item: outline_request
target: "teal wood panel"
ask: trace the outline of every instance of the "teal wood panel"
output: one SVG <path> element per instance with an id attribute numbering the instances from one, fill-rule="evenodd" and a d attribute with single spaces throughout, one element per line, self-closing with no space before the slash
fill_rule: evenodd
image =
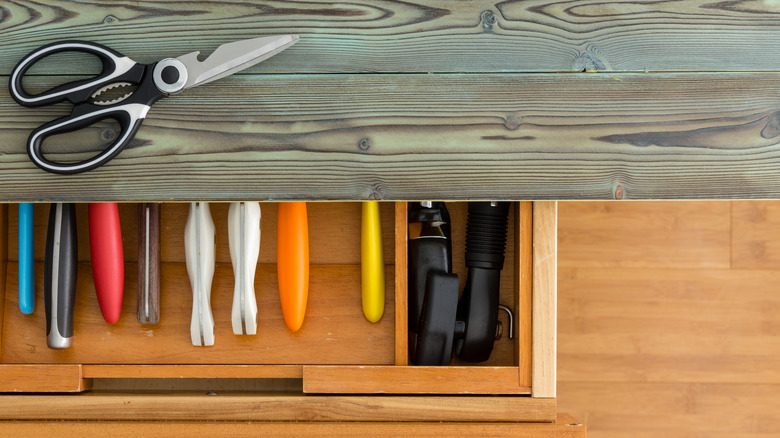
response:
<path id="1" fill-rule="evenodd" d="M 37 111 L 19 107 L 0 89 L 0 201 L 101 200 L 319 200 L 520 199 L 647 199 L 780 198 L 780 93 L 778 73 L 740 73 L 704 74 L 671 74 L 243 75 L 198 87 L 159 102 L 151 111 L 132 145 L 105 167 L 78 176 L 53 176 L 34 167 L 26 157 L 24 143 L 32 128 L 67 111 L 64 105 Z M 102 125 L 79 135 L 78 142 L 87 143 L 111 136 Z M 62 158 L 77 156 L 67 147 Z"/>
<path id="2" fill-rule="evenodd" d="M 21 0 L 0 3 L 0 75 L 8 75 L 17 61 L 37 46 L 63 39 L 82 39 L 106 44 L 138 61 L 146 63 L 200 49 L 205 55 L 224 42 L 259 36 L 292 33 L 302 36 L 298 46 L 258 67 L 254 72 L 284 73 L 449 72 L 564 72 L 590 70 L 611 71 L 767 71 L 780 69 L 780 3 L 773 1 L 735 1 L 713 2 L 708 0 L 636 1 L 571 0 L 419 0 L 415 1 L 369 0 L 334 2 L 327 0 L 285 1 L 215 0 L 204 2 L 165 1 L 121 2 L 106 0 L 36 2 Z M 38 70 L 45 74 L 84 73 L 83 62 L 71 62 Z"/>

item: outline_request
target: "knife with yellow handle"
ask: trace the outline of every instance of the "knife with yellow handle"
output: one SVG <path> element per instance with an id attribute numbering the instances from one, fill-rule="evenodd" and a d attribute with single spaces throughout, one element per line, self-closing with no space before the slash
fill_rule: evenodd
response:
<path id="1" fill-rule="evenodd" d="M 190 205 L 189 215 L 185 227 L 185 253 L 186 265 L 193 292 L 193 303 L 191 323 L 191 336 L 192 344 L 196 346 L 213 346 L 215 339 L 214 320 L 210 303 L 212 282 L 215 269 L 215 228 L 208 203 L 202 202 L 195 202 Z"/>
<path id="2" fill-rule="evenodd" d="M 369 322 L 378 322 L 383 316 L 385 301 L 385 287 L 382 234 L 378 201 L 365 201 L 362 205 L 361 248 L 362 292 L 362 306 L 364 315 Z"/>

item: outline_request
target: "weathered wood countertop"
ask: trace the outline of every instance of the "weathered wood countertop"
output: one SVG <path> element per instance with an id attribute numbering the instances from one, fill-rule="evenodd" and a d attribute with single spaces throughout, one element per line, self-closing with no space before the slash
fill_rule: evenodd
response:
<path id="1" fill-rule="evenodd" d="M 66 103 L 43 109 L 22 108 L 12 100 L 6 86 L 0 88 L 0 201 L 100 200 L 377 199 L 609 199 L 780 198 L 780 2 L 756 1 L 715 2 L 691 0 L 657 2 L 441 0 L 332 2 L 328 1 L 92 2 L 31 2 L 24 0 L 0 3 L 0 73 L 6 85 L 13 66 L 32 49 L 57 40 L 80 39 L 104 44 L 143 64 L 200 49 L 205 56 L 222 43 L 245 38 L 293 33 L 301 36 L 299 44 L 247 71 L 157 102 L 131 145 L 105 167 L 77 176 L 52 175 L 36 168 L 27 157 L 24 144 L 32 128 L 71 111 Z M 31 81 L 42 87 L 96 72 L 95 65 L 62 57 L 35 67 Z M 96 126 L 74 139 L 97 147 L 101 137 L 111 137 L 110 127 Z"/>

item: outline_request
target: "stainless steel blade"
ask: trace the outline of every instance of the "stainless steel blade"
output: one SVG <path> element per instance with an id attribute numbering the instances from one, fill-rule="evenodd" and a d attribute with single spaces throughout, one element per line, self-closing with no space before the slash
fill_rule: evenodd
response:
<path id="1" fill-rule="evenodd" d="M 237 41 L 221 45 L 204 61 L 198 61 L 199 51 L 189 53 L 181 56 L 176 59 L 183 63 L 187 69 L 187 79 L 183 88 L 184 89 L 203 84 L 225 77 L 263 61 L 281 52 L 296 43 L 300 38 L 296 35 L 282 35 L 284 36 L 263 37 Z"/>

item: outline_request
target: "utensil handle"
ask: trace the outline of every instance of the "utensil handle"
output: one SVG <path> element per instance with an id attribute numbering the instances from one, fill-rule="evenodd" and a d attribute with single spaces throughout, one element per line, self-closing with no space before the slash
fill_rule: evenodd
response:
<path id="1" fill-rule="evenodd" d="M 73 103 L 84 102 L 93 94 L 96 88 L 113 82 L 126 81 L 137 83 L 143 73 L 143 68 L 130 59 L 111 49 L 96 43 L 75 40 L 57 42 L 43 46 L 33 51 L 23 58 L 13 69 L 9 83 L 10 93 L 19 104 L 28 107 L 35 107 L 49 105 L 67 100 Z M 65 83 L 40 94 L 32 95 L 25 91 L 22 82 L 24 76 L 29 69 L 36 63 L 51 55 L 65 52 L 83 52 L 98 57 L 102 64 L 101 74 L 93 78 Z"/>
<path id="2" fill-rule="evenodd" d="M 215 341 L 214 320 L 210 303 L 212 282 L 215 269 L 215 228 L 208 203 L 200 202 L 195 202 L 190 204 L 190 210 L 185 227 L 185 253 L 186 265 L 193 292 L 193 304 L 190 330 L 192 343 L 196 346 L 213 346 Z"/>
<path id="3" fill-rule="evenodd" d="M 261 221 L 261 210 L 258 202 L 234 202 L 229 206 L 228 217 L 229 247 L 234 274 L 235 284 L 231 315 L 232 325 L 234 334 L 240 335 L 244 334 L 253 335 L 257 333 L 257 305 L 254 286 L 254 282 L 260 247 L 261 235 L 260 225 Z"/>
<path id="4" fill-rule="evenodd" d="M 77 235 L 75 205 L 58 203 L 51 206 L 48 225 L 45 264 L 44 289 L 47 326 L 47 340 L 49 348 L 62 349 L 70 347 L 73 334 L 73 313 L 75 302 L 76 281 L 78 260 L 77 253 Z"/>
<path id="5" fill-rule="evenodd" d="M 378 322 L 383 316 L 385 301 L 385 287 L 382 234 L 378 201 L 367 201 L 362 203 L 361 250 L 362 290 L 362 306 L 364 315 L 369 322 Z"/>
<path id="6" fill-rule="evenodd" d="M 19 307 L 21 312 L 25 314 L 29 314 L 33 313 L 35 305 L 35 275 L 34 268 L 35 264 L 34 255 L 34 208 L 32 203 L 20 203 L 18 207 L 19 237 Z"/>
<path id="7" fill-rule="evenodd" d="M 124 263 L 122 239 L 118 205 L 114 203 L 89 203 L 88 208 L 90 249 L 94 282 L 99 305 L 104 318 L 108 323 L 113 324 L 119 320 L 122 310 L 124 286 Z"/>
<path id="8" fill-rule="evenodd" d="M 279 204 L 278 217 L 277 244 L 277 259 L 278 281 L 281 305 L 284 319 L 287 326 L 292 332 L 300 329 L 303 323 L 307 304 L 309 279 L 309 249 L 307 211 L 305 202 L 284 202 Z"/>
<path id="9" fill-rule="evenodd" d="M 138 205 L 138 278 L 137 301 L 137 319 L 142 324 L 157 324 L 160 319 L 160 203 L 143 203 Z"/>
<path id="10" fill-rule="evenodd" d="M 116 156 L 132 140 L 151 106 L 141 103 L 128 103 L 112 107 L 104 108 L 93 104 L 85 103 L 75 107 L 70 115 L 60 118 L 43 125 L 32 131 L 28 139 L 27 148 L 28 155 L 35 165 L 44 170 L 59 174 L 72 174 L 79 173 L 93 169 L 106 163 Z M 47 159 L 43 152 L 43 143 L 46 138 L 57 135 L 75 131 L 85 128 L 105 119 L 113 119 L 119 123 L 121 130 L 115 141 L 91 158 L 75 163 L 59 163 Z"/>

